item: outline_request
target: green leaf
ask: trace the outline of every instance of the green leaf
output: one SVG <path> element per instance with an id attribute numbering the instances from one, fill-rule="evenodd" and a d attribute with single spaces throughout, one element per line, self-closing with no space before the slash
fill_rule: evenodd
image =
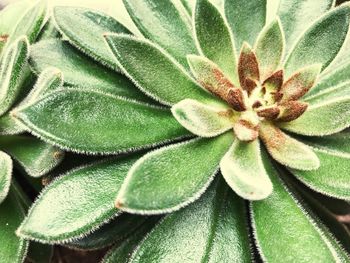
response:
<path id="1" fill-rule="evenodd" d="M 221 179 L 215 183 L 200 200 L 181 210 L 165 217 L 146 237 L 137 247 L 129 262 L 136 263 L 160 262 L 165 263 L 186 262 L 190 263 L 203 262 L 252 262 L 248 233 L 246 211 L 244 201 L 232 193 Z"/>
<path id="2" fill-rule="evenodd" d="M 16 196 L 13 188 L 11 188 L 9 194 L 5 200 L 0 205 L 0 243 L 2 244 L 0 247 L 0 257 L 1 261 L 6 262 L 20 263 L 24 261 L 24 260 L 28 245 L 28 241 L 26 241 L 16 236 L 15 231 L 23 219 L 24 217 L 24 212 Z"/>
<path id="3" fill-rule="evenodd" d="M 189 134 L 173 117 L 168 109 L 149 105 L 127 100 L 123 98 L 92 91 L 88 91 L 73 89 L 61 90 L 49 94 L 45 97 L 33 104 L 12 113 L 35 134 L 45 140 L 64 149 L 80 152 L 113 154 L 150 147 L 181 138 Z"/>
<path id="4" fill-rule="evenodd" d="M 314 23 L 303 35 L 296 44 L 289 55 L 285 64 L 285 72 L 287 77 L 300 68 L 304 67 L 311 64 L 322 64 L 322 71 L 330 64 L 338 53 L 342 46 L 346 37 L 348 31 L 350 19 L 349 17 L 350 13 L 350 5 L 343 5 L 329 12 Z"/>
<path id="5" fill-rule="evenodd" d="M 253 45 L 258 35 L 265 25 L 266 17 L 266 12 L 267 0 L 244 1 L 246 0 L 225 0 L 225 7 L 224 7 L 227 20 L 232 30 L 236 45 L 239 50 L 244 42 L 247 42 L 251 45 Z"/>
<path id="6" fill-rule="evenodd" d="M 9 191 L 11 183 L 13 164 L 11 158 L 5 153 L 1 151 L 0 152 L 0 204 L 3 202 L 7 195 Z"/>
<path id="7" fill-rule="evenodd" d="M 105 93 L 109 93 L 126 97 L 142 101 L 151 101 L 147 97 L 134 86 L 126 77 L 119 73 L 110 70 L 96 63 L 77 51 L 67 42 L 59 40 L 46 40 L 33 45 L 31 48 L 30 64 L 35 73 L 39 75 L 41 73 L 49 67 L 54 67 L 59 69 L 63 74 L 65 83 L 71 86 L 100 91 Z"/>
<path id="8" fill-rule="evenodd" d="M 29 44 L 27 38 L 23 36 L 14 42 L 7 50 L 2 58 L 0 62 L 0 116 L 7 112 L 15 102 L 20 92 L 22 81 L 23 74 L 22 69 L 26 64 L 29 53 Z"/>
<path id="9" fill-rule="evenodd" d="M 197 42 L 198 42 L 198 48 L 203 55 L 218 65 L 226 75 L 230 77 L 231 81 L 238 87 L 239 83 L 237 72 L 237 61 L 234 44 L 231 35 L 230 30 L 224 19 L 216 7 L 207 0 L 197 0 L 194 16 L 194 24 Z"/>
<path id="10" fill-rule="evenodd" d="M 60 7 L 55 7 L 53 14 L 58 30 L 67 38 L 70 43 L 97 61 L 113 69 L 118 70 L 118 66 L 109 49 L 106 45 L 103 36 L 107 32 L 131 34 L 129 30 L 112 17 L 100 12 L 81 7 L 69 7 L 64 6 Z M 84 29 L 88 27 L 88 31 Z"/>
<path id="11" fill-rule="evenodd" d="M 285 43 L 283 31 L 280 20 L 276 18 L 272 23 L 268 25 L 261 31 L 255 44 L 255 51 L 257 58 L 259 62 L 260 75 L 262 80 L 266 80 L 270 76 L 278 69 L 281 63 L 284 53 Z"/>
<path id="12" fill-rule="evenodd" d="M 27 136 L 0 136 L 0 148 L 6 152 L 14 158 L 24 169 L 29 175 L 35 177 L 39 177 L 49 172 L 54 168 L 62 161 L 64 153 L 55 147 L 45 143 L 35 138 Z"/>
<path id="13" fill-rule="evenodd" d="M 6 113 L 5 115 L 1 116 L 0 117 L 0 135 L 9 135 L 20 134 L 26 131 L 25 130 L 25 129 L 22 124 L 21 126 L 17 120 L 16 119 L 12 117 L 10 113 Z"/>
<path id="14" fill-rule="evenodd" d="M 257 246 L 264 261 L 268 262 L 283 258 L 284 262 L 346 262 L 350 259 L 346 257 L 345 261 L 341 260 L 342 256 L 341 249 L 328 231 L 317 223 L 310 215 L 308 211 L 302 206 L 296 197 L 279 178 L 282 174 L 278 174 L 272 166 L 269 160 L 265 157 L 264 159 L 265 167 L 273 183 L 274 190 L 270 197 L 264 200 L 257 202 L 251 202 L 250 207 L 251 215 L 253 223 L 253 231 Z"/>
<path id="15" fill-rule="evenodd" d="M 287 130 L 298 134 L 310 136 L 323 136 L 333 134 L 343 130 L 350 126 L 350 97 L 348 96 L 339 98 L 333 99 L 329 101 L 319 103 L 309 106 L 307 110 L 302 116 L 295 120 L 291 122 L 281 123 L 280 127 Z"/>
<path id="16" fill-rule="evenodd" d="M 233 128 L 233 123 L 232 119 L 233 111 L 227 108 L 222 108 L 209 106 L 194 100 L 186 99 L 174 105 L 171 110 L 173 115 L 180 124 L 188 130 L 194 134 L 203 137 L 214 137 L 219 135 L 223 133 L 228 130 Z"/>
<path id="17" fill-rule="evenodd" d="M 302 170 L 315 170 L 319 168 L 320 162 L 317 156 L 310 147 L 283 133 L 280 129 L 276 127 L 271 124 L 265 123 L 261 123 L 260 128 L 260 137 L 263 141 L 268 151 L 272 156 L 275 160 L 284 165 L 295 169 Z"/>
<path id="18" fill-rule="evenodd" d="M 164 104 L 171 105 L 176 103 L 184 99 L 188 98 L 206 102 L 207 101 L 215 100 L 215 98 L 204 90 L 187 74 L 183 68 L 179 65 L 169 56 L 152 43 L 146 40 L 137 39 L 126 35 L 107 35 L 106 39 L 109 45 L 120 64 L 122 71 L 131 78 L 138 87 L 150 96 Z"/>
<path id="19" fill-rule="evenodd" d="M 299 1 L 291 0 L 280 0 L 277 14 L 280 18 L 282 23 L 285 34 L 286 40 L 286 50 L 288 54 L 293 45 L 299 38 L 305 30 L 307 28 L 317 19 L 334 6 L 335 0 L 324 0 L 320 1 L 308 0 Z"/>
<path id="20" fill-rule="evenodd" d="M 220 170 L 228 185 L 240 196 L 245 199 L 252 200 L 260 200 L 269 196 L 272 191 L 272 184 L 262 162 L 260 148 L 259 139 L 249 143 L 238 140 L 235 140 L 234 144 L 222 159 L 220 163 Z"/>
<path id="21" fill-rule="evenodd" d="M 149 39 L 163 48 L 173 56 L 178 61 L 184 66 L 187 66 L 186 55 L 189 54 L 196 54 L 196 49 L 192 34 L 192 30 L 189 17 L 188 16 L 185 9 L 175 5 L 174 1 L 144 0 L 145 1 L 133 0 L 123 0 L 126 8 L 132 19 L 145 38 Z"/>
<path id="22" fill-rule="evenodd" d="M 227 133 L 218 137 L 209 139 L 199 138 L 165 147 L 153 151 L 147 154 L 137 161 L 130 170 L 126 179 L 117 197 L 116 205 L 121 209 L 129 212 L 143 214 L 154 214 L 165 213 L 177 210 L 185 206 L 199 198 L 209 185 L 218 170 L 220 160 L 228 149 L 233 140 L 233 133 Z"/>
<path id="23" fill-rule="evenodd" d="M 57 179 L 47 186 L 31 208 L 26 219 L 23 222 L 17 232 L 21 236 L 27 239 L 39 241 L 42 243 L 64 243 L 85 236 L 98 228 L 104 223 L 110 220 L 118 214 L 118 210 L 114 206 L 114 200 L 116 196 L 128 170 L 137 159 L 137 157 L 124 158 L 105 161 L 87 166 L 71 171 Z"/>

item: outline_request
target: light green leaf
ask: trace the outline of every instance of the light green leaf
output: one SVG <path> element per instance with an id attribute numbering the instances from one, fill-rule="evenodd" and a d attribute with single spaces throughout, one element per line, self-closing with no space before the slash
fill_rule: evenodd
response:
<path id="1" fill-rule="evenodd" d="M 224 8 L 227 20 L 232 30 L 236 45 L 237 49 L 239 50 L 244 42 L 248 42 L 251 46 L 254 44 L 257 37 L 260 32 L 265 25 L 266 17 L 266 12 L 267 0 L 244 1 L 246 0 L 225 0 Z"/>
<path id="2" fill-rule="evenodd" d="M 263 141 L 268 151 L 272 156 L 275 160 L 284 165 L 295 169 L 302 170 L 315 170 L 319 168 L 320 162 L 316 154 L 306 145 L 289 136 L 284 133 L 278 128 L 268 123 L 261 123 L 260 128 L 260 137 Z"/>
<path id="3" fill-rule="evenodd" d="M 25 132 L 25 128 L 17 121 L 12 117 L 10 113 L 6 113 L 5 115 L 1 116 L 0 117 L 0 135 L 9 135 L 20 134 L 24 132 Z"/>
<path id="4" fill-rule="evenodd" d="M 298 1 L 292 0 L 280 0 L 277 14 L 280 18 L 282 23 L 285 34 L 286 40 L 286 50 L 288 54 L 293 45 L 299 38 L 305 30 L 307 28 L 317 19 L 332 7 L 334 6 L 335 0 L 321 0 L 323 1 L 307 0 Z"/>
<path id="5" fill-rule="evenodd" d="M 181 262 L 192 263 L 203 262 L 207 263 L 222 262 L 240 262 L 244 263 L 252 262 L 248 233 L 246 211 L 244 201 L 231 192 L 221 179 L 220 182 L 216 181 L 212 187 L 205 193 L 201 199 L 189 206 L 179 211 L 166 216 L 146 237 L 138 246 L 128 262 L 135 263 L 146 263 L 150 262 L 169 263 Z"/>
<path id="6" fill-rule="evenodd" d="M 7 50 L 2 58 L 0 62 L 0 116 L 7 112 L 9 109 L 15 102 L 20 92 L 22 81 L 23 74 L 22 69 L 26 64 L 29 53 L 29 44 L 27 39 L 24 35 L 14 42 Z"/>
<path id="7" fill-rule="evenodd" d="M 298 134 L 310 136 L 323 136 L 333 134 L 343 130 L 350 126 L 350 99 L 349 95 L 344 97 L 338 98 L 323 102 L 312 105 L 309 106 L 307 111 L 303 115 L 297 119 L 291 122 L 281 123 L 280 127 L 287 130 Z"/>
<path id="8" fill-rule="evenodd" d="M 206 57 L 218 65 L 237 87 L 239 83 L 237 72 L 237 61 L 234 44 L 231 35 L 230 30 L 224 19 L 217 8 L 207 0 L 197 0 L 194 16 L 194 25 L 199 51 Z"/>
<path id="9" fill-rule="evenodd" d="M 232 119 L 233 111 L 228 108 L 208 106 L 195 100 L 186 99 L 174 105 L 171 110 L 173 115 L 180 124 L 188 130 L 194 134 L 203 137 L 214 137 L 219 135 L 223 133 L 228 130 L 233 128 L 233 121 Z"/>
<path id="10" fill-rule="evenodd" d="M 122 71 L 131 78 L 138 87 L 150 96 L 164 104 L 171 105 L 187 98 L 193 99 L 205 102 L 213 100 L 216 101 L 214 97 L 204 90 L 187 74 L 183 68 L 151 42 L 124 35 L 107 35 L 106 39 L 109 45 L 120 64 Z"/>
<path id="11" fill-rule="evenodd" d="M 307 210 L 303 207 L 295 196 L 280 179 L 281 174 L 277 174 L 276 170 L 272 166 L 269 160 L 265 157 L 264 159 L 265 167 L 273 183 L 274 190 L 270 197 L 264 200 L 257 202 L 251 202 L 250 207 L 253 224 L 253 231 L 257 246 L 265 262 L 273 262 L 282 258 L 284 262 L 301 262 L 306 263 L 319 262 L 348 262 L 349 258 L 345 256 L 345 261 L 342 249 L 333 239 L 332 235 L 323 227 L 318 224 L 316 220 L 312 218 Z"/>
<path id="12" fill-rule="evenodd" d="M 11 158 L 5 153 L 1 151 L 0 152 L 0 204 L 3 202 L 7 195 L 9 191 L 11 183 L 13 164 Z"/>
<path id="13" fill-rule="evenodd" d="M 45 188 L 30 210 L 27 217 L 23 222 L 17 232 L 22 237 L 27 239 L 40 241 L 42 243 L 60 243 L 70 241 L 87 235 L 117 215 L 118 211 L 114 206 L 114 199 L 129 169 L 138 157 L 129 157 L 120 159 L 104 161 L 100 163 L 87 166 L 71 171 L 55 180 Z"/>
<path id="14" fill-rule="evenodd" d="M 260 200 L 269 196 L 272 191 L 272 184 L 262 162 L 260 148 L 259 139 L 249 143 L 238 140 L 235 140 L 234 144 L 222 159 L 220 163 L 220 169 L 223 176 L 230 187 L 240 196 L 245 199 L 252 200 Z"/>
<path id="15" fill-rule="evenodd" d="M 70 43 L 97 61 L 113 69 L 118 70 L 118 66 L 109 49 L 106 45 L 103 36 L 103 34 L 110 32 L 131 34 L 129 30 L 112 17 L 100 12 L 81 7 L 70 7 L 64 6 L 62 7 L 55 7 L 53 14 L 58 30 L 67 38 Z"/>
<path id="16" fill-rule="evenodd" d="M 178 210 L 199 198 L 209 185 L 218 170 L 220 160 L 228 149 L 233 140 L 232 132 L 217 137 L 208 139 L 200 138 L 181 143 L 171 145 L 154 151 L 147 154 L 136 162 L 131 169 L 117 197 L 116 205 L 121 209 L 129 212 L 141 214 L 158 214 Z"/>
<path id="17" fill-rule="evenodd" d="M 322 64 L 322 70 L 324 70 L 333 60 L 338 53 L 342 46 L 346 37 L 348 31 L 350 19 L 349 20 L 350 12 L 350 5 L 343 5 L 329 12 L 314 23 L 303 35 L 298 41 L 289 55 L 285 64 L 285 72 L 287 77 L 300 68 L 304 67 L 311 64 Z"/>
<path id="18" fill-rule="evenodd" d="M 73 48 L 66 42 L 59 40 L 47 40 L 37 43 L 31 47 L 30 62 L 31 66 L 35 73 L 39 75 L 41 73 L 49 67 L 54 67 L 59 69 L 63 73 L 65 84 L 72 86 L 81 88 L 97 90 L 105 93 L 109 93 L 126 97 L 142 101 L 151 101 L 147 97 L 134 86 L 126 77 L 119 73 L 110 70 L 94 62 Z"/>
<path id="19" fill-rule="evenodd" d="M 24 217 L 24 213 L 23 209 L 16 196 L 13 188 L 11 188 L 9 193 L 6 199 L 0 205 L 0 243 L 2 244 L 0 247 L 0 258 L 2 262 L 20 263 L 24 261 L 28 245 L 28 241 L 26 241 L 16 236 L 15 231 L 23 219 Z"/>
<path id="20" fill-rule="evenodd" d="M 64 153 L 55 147 L 45 143 L 35 138 L 27 136 L 0 136 L 0 149 L 6 152 L 14 158 L 23 168 L 29 175 L 35 177 L 39 177 L 49 172 L 59 164 L 62 161 Z"/>
<path id="21" fill-rule="evenodd" d="M 45 140 L 66 149 L 81 152 L 111 154 L 150 147 L 181 138 L 189 134 L 173 117 L 168 109 L 149 105 L 127 100 L 123 98 L 92 91 L 86 91 L 74 89 L 68 90 L 59 90 L 50 94 L 42 99 L 33 104 L 14 112 L 14 115 L 35 134 Z"/>
<path id="22" fill-rule="evenodd" d="M 146 0 L 142 1 L 136 0 L 123 0 L 126 8 L 132 19 L 142 34 L 148 39 L 156 43 L 168 52 L 178 61 L 184 66 L 187 66 L 186 55 L 189 54 L 196 54 L 196 49 L 192 34 L 192 30 L 189 18 L 184 7 L 182 9 L 175 5 L 173 1 Z"/>
<path id="23" fill-rule="evenodd" d="M 284 54 L 285 43 L 283 31 L 280 20 L 276 18 L 272 23 L 268 25 L 261 31 L 255 44 L 255 51 L 259 64 L 260 74 L 261 80 L 265 80 L 275 72 L 279 67 Z"/>

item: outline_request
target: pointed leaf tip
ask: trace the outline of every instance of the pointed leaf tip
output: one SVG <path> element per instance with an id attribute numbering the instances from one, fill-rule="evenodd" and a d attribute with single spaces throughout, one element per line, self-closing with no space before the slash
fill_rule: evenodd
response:
<path id="1" fill-rule="evenodd" d="M 246 42 L 244 42 L 244 43 L 241 50 L 239 59 L 238 64 L 238 72 L 240 83 L 242 88 L 250 93 L 256 86 L 256 81 L 260 81 L 260 75 L 259 66 L 256 55 L 255 54 L 250 45 Z"/>

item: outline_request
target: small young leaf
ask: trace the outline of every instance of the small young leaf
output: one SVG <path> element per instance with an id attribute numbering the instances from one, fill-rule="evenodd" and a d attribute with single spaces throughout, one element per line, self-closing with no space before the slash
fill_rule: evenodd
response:
<path id="1" fill-rule="evenodd" d="M 144 0 L 145 1 L 133 0 L 123 0 L 124 4 L 132 19 L 142 34 L 148 39 L 162 47 L 184 66 L 187 67 L 186 54 L 196 54 L 196 49 L 191 30 L 192 30 L 191 25 L 187 16 L 186 11 L 179 8 L 175 5 L 174 1 Z M 143 54 L 139 56 L 145 56 Z"/>
<path id="2" fill-rule="evenodd" d="M 9 191 L 11 183 L 13 164 L 11 158 L 5 153 L 1 151 L 0 152 L 0 204 L 3 202 L 7 195 Z"/>
<path id="3" fill-rule="evenodd" d="M 70 44 L 64 41 L 54 39 L 39 42 L 31 47 L 31 52 L 29 61 L 32 68 L 38 75 L 49 67 L 54 67 L 59 69 L 63 73 L 65 84 L 76 87 L 90 89 L 113 94 L 141 101 L 149 102 L 151 100 L 136 88 L 126 77 L 119 73 L 109 70 L 106 68 L 95 63 L 79 52 L 72 48 Z"/>
<path id="4" fill-rule="evenodd" d="M 275 19 L 272 23 L 268 25 L 263 29 L 259 35 L 255 45 L 255 50 L 259 64 L 260 71 L 262 80 L 265 80 L 277 70 L 280 65 L 282 59 L 284 54 L 284 44 L 285 46 L 283 31 L 281 24 L 279 19 Z"/>
<path id="5" fill-rule="evenodd" d="M 59 146 L 65 149 L 80 152 L 111 154 L 144 148 L 165 143 L 188 135 L 189 134 L 173 117 L 169 109 L 162 108 L 127 100 L 116 96 L 103 94 L 98 92 L 73 89 L 67 90 L 59 90 L 51 93 L 42 99 L 13 113 L 15 116 L 35 134 L 47 141 Z"/>
<path id="6" fill-rule="evenodd" d="M 150 96 L 164 104 L 172 105 L 184 99 L 189 98 L 205 102 L 215 100 L 213 96 L 200 87 L 184 70 L 181 66 L 177 64 L 174 60 L 151 42 L 124 35 L 107 35 L 106 40 L 120 64 L 122 71 L 131 78 L 138 87 Z"/>
<path id="7" fill-rule="evenodd" d="M 346 37 L 348 30 L 350 21 L 349 17 L 350 13 L 350 5 L 346 4 L 336 8 L 326 14 L 327 15 L 321 17 L 317 22 L 310 27 L 298 41 L 289 55 L 285 64 L 285 68 L 286 76 L 288 77 L 300 68 L 312 64 L 322 64 L 322 71 L 330 64 L 338 53 L 342 46 Z"/>
<path id="8" fill-rule="evenodd" d="M 194 100 L 186 99 L 174 105 L 171 110 L 173 115 L 180 124 L 194 134 L 203 137 L 214 137 L 219 135 L 223 133 L 228 130 L 233 128 L 233 122 L 232 118 L 234 115 L 233 111 L 228 108 L 222 108 L 209 106 Z"/>
<path id="9" fill-rule="evenodd" d="M 337 133 L 337 132 L 341 131 L 350 126 L 350 99 L 349 95 L 344 97 L 338 98 L 328 101 L 312 105 L 309 106 L 307 110 L 302 116 L 295 120 L 291 122 L 281 123 L 280 126 L 282 128 L 295 133 L 308 136 L 323 136 Z"/>
<path id="10" fill-rule="evenodd" d="M 238 65 L 238 73 L 241 86 L 241 87 L 249 93 L 256 87 L 256 81 L 260 81 L 260 75 L 259 66 L 256 55 L 255 54 L 250 46 L 247 42 L 244 42 L 241 50 Z"/>
<path id="11" fill-rule="evenodd" d="M 214 5 L 207 0 L 200 0 L 196 2 L 196 7 L 194 15 L 194 26 L 199 49 L 203 55 L 218 65 L 226 75 L 230 77 L 231 81 L 237 86 L 239 85 L 236 66 L 237 62 L 234 45 L 229 28 L 221 14 Z"/>
<path id="12" fill-rule="evenodd" d="M 260 136 L 264 143 L 268 151 L 274 159 L 282 164 L 295 169 L 302 170 L 315 170 L 319 168 L 320 162 L 316 154 L 312 151 L 310 147 L 285 134 L 279 129 L 268 123 L 261 123 L 260 128 Z"/>
<path id="13" fill-rule="evenodd" d="M 97 61 L 113 69 L 119 69 L 109 49 L 105 44 L 103 36 L 107 32 L 131 34 L 130 31 L 112 17 L 102 13 L 81 7 L 67 7 L 65 6 L 61 7 L 59 6 L 54 8 L 53 16 L 55 20 L 58 30 L 67 38 L 70 43 Z M 88 28 L 88 30 L 84 29 Z"/>
<path id="14" fill-rule="evenodd" d="M 138 156 L 124 158 L 105 161 L 71 171 L 55 180 L 45 188 L 30 210 L 27 217 L 17 231 L 19 235 L 28 239 L 40 241 L 42 243 L 62 243 L 85 236 L 106 222 L 112 219 L 118 212 L 114 206 L 114 199 L 119 190 L 121 184 L 132 164 L 137 160 Z"/>
<path id="15" fill-rule="evenodd" d="M 272 191 L 272 184 L 262 162 L 260 148 L 259 139 L 249 143 L 236 140 L 231 148 L 222 159 L 220 163 L 220 169 L 223 176 L 230 187 L 240 196 L 245 199 L 252 200 L 260 200 L 269 196 Z"/>
<path id="16" fill-rule="evenodd" d="M 178 210 L 199 198 L 209 185 L 213 179 L 218 169 L 218 165 L 221 159 L 232 143 L 233 139 L 232 133 L 228 133 L 211 139 L 203 138 L 195 139 L 182 143 L 176 144 L 156 150 L 147 154 L 136 162 L 130 170 L 126 179 L 117 197 L 116 206 L 121 209 L 127 211 L 140 214 L 158 214 Z"/>
<path id="17" fill-rule="evenodd" d="M 245 204 L 243 200 L 239 198 L 230 191 L 221 178 L 219 179 L 208 190 L 201 199 L 189 206 L 165 217 L 146 237 L 138 246 L 128 262 L 133 263 L 140 263 L 157 262 L 162 263 L 191 262 L 240 262 L 245 263 L 252 262 L 252 257 L 250 251 Z"/>

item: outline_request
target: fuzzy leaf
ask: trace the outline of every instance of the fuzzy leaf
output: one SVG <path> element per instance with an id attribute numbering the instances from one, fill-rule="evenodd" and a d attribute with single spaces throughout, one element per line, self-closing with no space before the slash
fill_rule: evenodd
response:
<path id="1" fill-rule="evenodd" d="M 268 25 L 263 29 L 259 35 L 255 45 L 255 50 L 259 65 L 261 77 L 262 80 L 265 80 L 277 70 L 280 65 L 282 59 L 284 54 L 284 48 L 285 44 L 284 39 L 283 30 L 279 19 L 275 19 L 272 23 Z"/>
<path id="2" fill-rule="evenodd" d="M 280 127 L 287 130 L 298 134 L 310 136 L 323 136 L 333 134 L 343 130 L 350 126 L 350 97 L 346 95 L 345 97 L 339 98 L 324 102 L 315 104 L 309 106 L 307 111 L 300 117 L 294 121 L 280 124 Z"/>
<path id="3" fill-rule="evenodd" d="M 53 14 L 58 30 L 67 38 L 70 43 L 97 61 L 113 69 L 119 69 L 109 49 L 105 44 L 103 36 L 107 32 L 131 34 L 130 31 L 112 17 L 100 12 L 81 7 L 55 7 Z"/>
<path id="4" fill-rule="evenodd" d="M 236 67 L 237 63 L 234 44 L 231 35 L 230 30 L 224 19 L 217 8 L 207 0 L 197 0 L 194 16 L 194 24 L 196 36 L 198 43 L 198 48 L 203 55 L 218 65 L 237 87 L 239 84 Z"/>
<path id="5" fill-rule="evenodd" d="M 15 102 L 20 92 L 22 82 L 21 78 L 23 77 L 22 70 L 25 65 L 26 64 L 29 52 L 29 44 L 27 38 L 23 36 L 14 42 L 7 50 L 2 58 L 0 62 L 0 116 L 7 112 Z"/>
<path id="6" fill-rule="evenodd" d="M 173 115 L 180 124 L 194 134 L 203 137 L 214 137 L 219 135 L 232 128 L 233 128 L 233 122 L 232 118 L 233 114 L 233 111 L 227 108 L 222 108 L 209 106 L 194 100 L 186 99 L 174 105 L 171 110 Z"/>
<path id="7" fill-rule="evenodd" d="M 114 199 L 129 169 L 138 157 L 129 157 L 120 159 L 104 161 L 71 171 L 51 183 L 44 190 L 31 208 L 26 219 L 23 222 L 17 232 L 21 237 L 46 243 L 60 243 L 69 241 L 86 235 L 114 217 L 118 212 L 114 206 Z"/>
<path id="8" fill-rule="evenodd" d="M 261 123 L 260 130 L 260 136 L 264 143 L 268 151 L 272 156 L 275 160 L 286 166 L 300 170 L 314 170 L 320 167 L 320 162 L 315 153 L 306 145 L 289 136 L 284 133 L 279 129 L 270 124 L 266 123 Z"/>
<path id="9" fill-rule="evenodd" d="M 287 77 L 300 68 L 304 67 L 311 64 L 322 64 L 322 71 L 330 64 L 338 53 L 342 46 L 346 37 L 348 31 L 350 19 L 350 5 L 343 5 L 329 12 L 324 16 L 323 16 L 305 32 L 303 36 L 298 41 L 290 53 L 285 65 L 285 71 Z"/>
<path id="10" fill-rule="evenodd" d="M 10 262 L 19 263 L 24 261 L 28 245 L 28 241 L 26 241 L 16 236 L 15 231 L 23 219 L 24 217 L 24 212 L 16 196 L 13 188 L 11 188 L 9 193 L 6 199 L 0 205 L 0 243 L 2 244 L 0 247 L 0 258 L 2 262 Z"/>
<path id="11" fill-rule="evenodd" d="M 136 162 L 131 169 L 117 197 L 116 205 L 121 209 L 129 212 L 141 214 L 155 214 L 164 213 L 177 210 L 185 206 L 199 198 L 209 185 L 213 179 L 218 169 L 218 165 L 220 160 L 228 149 L 233 140 L 232 132 L 217 137 L 208 139 L 204 138 L 195 139 L 182 143 L 175 144 L 154 151 L 147 154 Z"/>
<path id="12" fill-rule="evenodd" d="M 47 40 L 37 43 L 31 47 L 30 62 L 32 68 L 38 75 L 49 67 L 57 67 L 63 74 L 65 83 L 72 86 L 89 89 L 97 90 L 105 93 L 109 93 L 134 99 L 141 101 L 151 101 L 141 92 L 123 75 L 108 69 L 95 63 L 82 54 L 71 47 L 67 42 L 59 40 Z"/>
<path id="13" fill-rule="evenodd" d="M 244 42 L 241 50 L 238 65 L 238 73 L 241 87 L 249 93 L 256 87 L 256 81 L 260 81 L 260 73 L 259 66 L 256 55 L 250 46 L 247 42 Z"/>
<path id="14" fill-rule="evenodd" d="M 265 25 L 266 17 L 266 12 L 267 0 L 244 1 L 246 0 L 225 0 L 225 6 L 224 8 L 227 19 L 233 33 L 233 34 L 237 48 L 240 49 L 242 45 L 245 41 L 252 45 L 254 44 L 257 37 L 260 32 Z"/>
<path id="15" fill-rule="evenodd" d="M 6 113 L 5 115 L 1 116 L 0 117 L 0 135 L 9 135 L 20 134 L 26 131 L 23 126 L 24 125 L 20 125 L 18 121 L 17 121 L 12 117 L 10 113 Z"/>
<path id="16" fill-rule="evenodd" d="M 317 19 L 327 11 L 334 5 L 334 0 L 324 0 L 320 1 L 308 0 L 299 1 L 291 0 L 283 0 L 279 2 L 279 6 L 277 14 L 280 18 L 282 23 L 285 34 L 286 40 L 286 50 L 288 54 L 293 45 L 299 38 L 304 31 Z"/>
<path id="17" fill-rule="evenodd" d="M 35 134 L 47 141 L 66 149 L 79 152 L 100 153 L 110 154 L 129 151 L 161 144 L 188 135 L 188 133 L 173 117 L 168 109 L 157 107 L 126 100 L 123 98 L 92 91 L 86 91 L 74 89 L 68 90 L 61 90 L 51 93 L 47 96 L 33 104 L 14 112 L 14 115 Z"/>
<path id="18" fill-rule="evenodd" d="M 0 151 L 0 204 L 3 202 L 7 195 L 9 191 L 11 183 L 13 164 L 11 158 L 4 152 Z"/>
<path id="19" fill-rule="evenodd" d="M 14 158 L 24 169 L 29 175 L 35 177 L 39 177 L 49 172 L 54 168 L 62 161 L 64 153 L 55 147 L 45 143 L 35 138 L 27 136 L 0 136 L 0 148 L 6 152 Z"/>
<path id="20" fill-rule="evenodd" d="M 233 145 L 220 162 L 220 169 L 223 176 L 230 187 L 240 196 L 245 199 L 252 200 L 260 200 L 269 196 L 272 191 L 272 184 L 266 172 L 261 159 L 260 146 L 259 141 L 255 140 L 249 143 L 236 140 Z"/>
<path id="21" fill-rule="evenodd" d="M 252 202 L 250 206 L 253 225 L 253 231 L 257 246 L 264 261 L 268 262 L 283 258 L 283 262 L 347 262 L 348 258 L 343 261 L 341 259 L 340 246 L 333 241 L 329 232 L 320 227 L 304 208 L 300 204 L 295 196 L 281 181 L 280 176 L 272 166 L 269 160 L 265 157 L 264 159 L 265 167 L 273 183 L 274 190 L 270 197 L 259 202 Z"/>
<path id="22" fill-rule="evenodd" d="M 133 21 L 144 36 L 162 47 L 184 66 L 187 67 L 186 54 L 196 54 L 196 49 L 192 34 L 192 30 L 188 15 L 186 13 L 185 9 L 178 8 L 173 1 L 145 0 L 144 1 L 134 0 L 123 0 L 125 6 Z"/>
<path id="23" fill-rule="evenodd" d="M 106 39 L 109 45 L 120 64 L 122 71 L 132 79 L 140 89 L 155 99 L 165 104 L 171 105 L 187 98 L 203 101 L 208 101 L 216 99 L 204 90 L 193 81 L 189 75 L 170 57 L 163 52 L 156 46 L 150 42 L 132 37 L 123 35 L 107 35 Z"/>
<path id="24" fill-rule="evenodd" d="M 216 181 L 214 185 L 204 194 L 202 198 L 193 204 L 179 211 L 166 216 L 147 236 L 138 246 L 128 262 L 135 263 L 157 262 L 162 263 L 189 262 L 187 263 L 206 262 L 252 262 L 249 244 L 246 214 L 246 210 L 244 202 L 231 192 L 221 179 L 220 182 Z"/>

